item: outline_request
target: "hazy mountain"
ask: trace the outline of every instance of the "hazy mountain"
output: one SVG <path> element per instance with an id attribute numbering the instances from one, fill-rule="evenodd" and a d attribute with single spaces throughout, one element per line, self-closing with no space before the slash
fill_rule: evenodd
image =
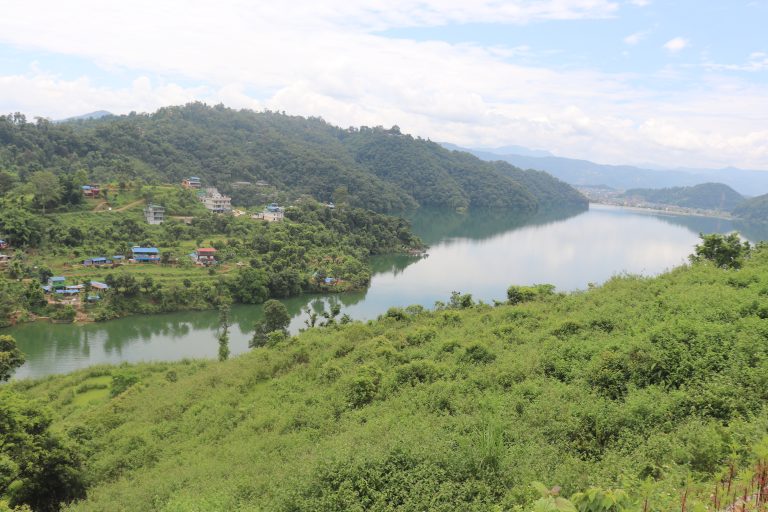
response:
<path id="1" fill-rule="evenodd" d="M 490 151 L 486 149 L 464 149 L 484 160 L 502 160 L 520 168 L 542 170 L 574 186 L 592 186 L 601 185 L 620 190 L 626 190 L 634 188 L 662 188 L 691 186 L 714 182 L 723 183 L 731 187 L 741 194 L 748 196 L 768 193 L 768 171 L 748 170 L 734 168 L 716 169 L 698 169 L 694 168 L 674 169 L 652 169 L 626 165 L 606 165 L 584 160 L 550 156 L 533 156 L 513 153 L 501 154 L 496 150 Z M 454 145 L 445 145 L 453 150 Z"/>
<path id="2" fill-rule="evenodd" d="M 62 123 L 75 121 L 79 121 L 99 119 L 110 116 L 114 116 L 111 112 L 103 110 L 92 112 L 84 114 L 55 121 L 57 123 Z"/>
<path id="3" fill-rule="evenodd" d="M 554 155 L 548 151 L 532 149 L 516 145 L 509 145 L 495 148 L 477 148 L 471 151 L 475 151 L 498 155 L 502 156 L 507 155 L 516 155 L 532 157 L 552 157 Z M 466 149 L 451 143 L 440 143 L 449 150 L 469 151 Z"/>

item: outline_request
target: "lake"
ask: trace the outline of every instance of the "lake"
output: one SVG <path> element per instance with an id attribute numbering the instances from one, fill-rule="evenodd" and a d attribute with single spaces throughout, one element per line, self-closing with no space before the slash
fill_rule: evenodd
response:
<path id="1" fill-rule="evenodd" d="M 361 320 L 374 319 L 390 307 L 417 304 L 431 308 L 437 300 L 447 301 L 452 291 L 471 293 L 475 299 L 488 302 L 505 299 L 507 286 L 551 283 L 561 291 L 579 290 L 624 273 L 654 275 L 684 263 L 698 241 L 698 233 L 725 233 L 737 229 L 751 241 L 768 239 L 767 229 L 714 218 L 669 215 L 593 204 L 587 212 L 557 212 L 527 217 L 518 217 L 495 213 L 473 213 L 462 215 L 451 212 L 424 211 L 411 219 L 415 231 L 431 246 L 426 257 L 393 256 L 377 257 L 372 261 L 374 273 L 368 290 L 329 296 L 304 296 L 283 301 L 293 315 L 291 331 L 296 332 L 304 326 L 306 307 L 321 311 L 335 300 L 342 304 L 342 312 Z M 86 325 L 35 323 L 0 330 L 15 337 L 27 358 L 26 364 L 17 371 L 13 378 L 27 378 L 67 372 L 101 363 L 178 360 L 184 358 L 215 358 L 218 346 L 215 336 L 218 323 L 217 311 L 177 313 L 127 318 L 102 323 Z M 253 323 L 262 317 L 261 306 L 234 306 L 231 313 L 230 346 L 233 355 L 247 351 Z"/>

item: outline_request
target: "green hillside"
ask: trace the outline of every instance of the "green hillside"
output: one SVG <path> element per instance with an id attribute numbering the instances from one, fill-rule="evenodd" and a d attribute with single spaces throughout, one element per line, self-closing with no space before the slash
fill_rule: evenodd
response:
<path id="1" fill-rule="evenodd" d="M 758 222 L 764 222 L 768 221 L 768 194 L 748 199 L 734 209 L 734 215 L 749 221 Z"/>
<path id="2" fill-rule="evenodd" d="M 532 171 L 500 172 L 494 166 L 465 153 L 451 152 L 431 142 L 400 133 L 398 128 L 365 127 L 344 129 L 333 126 L 318 118 L 307 118 L 274 112 L 257 112 L 194 103 L 183 106 L 163 108 L 152 114 L 134 114 L 55 124 L 42 120 L 30 124 L 22 115 L 0 116 L 0 171 L 9 171 L 12 178 L 25 182 L 33 172 L 44 169 L 67 175 L 84 168 L 90 180 L 97 182 L 116 182 L 130 180 L 142 182 L 177 183 L 191 174 L 233 196 L 234 203 L 246 206 L 274 195 L 290 200 L 306 193 L 321 201 L 349 201 L 351 205 L 381 211 L 409 210 L 420 205 L 459 208 L 502 208 L 531 213 L 554 197 L 562 204 L 586 206 L 586 199 L 562 182 L 551 180 L 543 186 L 530 187 L 528 182 L 536 179 Z"/>
<path id="3" fill-rule="evenodd" d="M 722 260 L 741 269 L 716 267 L 706 259 L 727 255 L 716 234 L 705 242 L 700 261 L 655 278 L 619 277 L 581 294 L 554 294 L 549 286 L 509 289 L 509 303 L 492 308 L 457 294 L 435 311 L 392 309 L 378 321 L 323 327 L 225 362 L 202 361 L 98 368 L 32 382 L 17 382 L 0 390 L 0 404 L 8 404 L 13 392 L 37 400 L 53 414 L 52 432 L 62 443 L 77 447 L 88 497 L 67 509 L 75 511 L 155 510 L 160 511 L 530 511 L 539 495 L 531 483 L 561 486 L 563 497 L 591 487 L 626 489 L 629 505 L 582 510 L 681 510 L 681 498 L 691 510 L 704 510 L 721 476 L 728 485 L 728 501 L 743 489 L 739 468 L 751 466 L 754 446 L 768 433 L 768 298 L 768 250 L 759 247 L 746 261 Z"/>
<path id="4" fill-rule="evenodd" d="M 625 192 L 624 197 L 631 199 L 639 199 L 652 204 L 680 206 L 680 207 L 731 212 L 744 202 L 745 198 L 740 194 L 727 185 L 719 183 L 706 183 L 688 187 L 677 187 L 657 189 L 630 189 Z"/>

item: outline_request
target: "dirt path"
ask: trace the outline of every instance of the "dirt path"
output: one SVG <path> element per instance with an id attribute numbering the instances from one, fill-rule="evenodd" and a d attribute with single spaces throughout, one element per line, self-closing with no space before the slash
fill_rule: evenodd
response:
<path id="1" fill-rule="evenodd" d="M 93 209 L 92 211 L 96 212 L 100 211 L 104 211 L 107 209 L 108 205 L 107 201 L 102 201 L 96 205 Z"/>
<path id="2" fill-rule="evenodd" d="M 121 207 L 113 210 L 113 211 L 122 212 L 140 204 L 141 204 L 145 202 L 144 198 L 139 200 L 135 201 Z"/>

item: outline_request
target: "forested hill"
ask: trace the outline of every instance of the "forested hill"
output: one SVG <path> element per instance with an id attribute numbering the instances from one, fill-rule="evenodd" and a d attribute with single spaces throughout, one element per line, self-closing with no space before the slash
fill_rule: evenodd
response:
<path id="1" fill-rule="evenodd" d="M 641 199 L 650 203 L 669 205 L 710 210 L 731 211 L 744 202 L 745 198 L 740 194 L 727 185 L 719 183 L 706 183 L 688 187 L 677 187 L 658 189 L 632 189 L 625 192 L 624 197 Z"/>
<path id="2" fill-rule="evenodd" d="M 9 171 L 23 182 L 35 171 L 44 169 L 66 174 L 84 168 L 95 182 L 130 180 L 165 182 L 177 182 L 190 175 L 197 176 L 244 201 L 260 192 L 256 184 L 232 190 L 232 182 L 265 182 L 290 198 L 308 194 L 320 200 L 347 200 L 353 205 L 380 211 L 408 210 L 418 206 L 436 206 L 458 208 L 504 208 L 531 213 L 550 202 L 586 206 L 586 200 L 568 185 L 551 177 L 482 161 L 466 153 L 449 151 L 432 142 L 400 133 L 398 128 L 365 127 L 344 129 L 330 125 L 321 119 L 290 116 L 275 112 L 257 112 L 194 104 L 163 108 L 152 114 L 134 114 L 54 124 L 44 120 L 31 123 L 19 114 L 0 117 L 0 169 Z"/>
<path id="3" fill-rule="evenodd" d="M 734 209 L 733 214 L 748 221 L 765 222 L 768 217 L 768 194 L 763 195 L 751 198 L 741 203 L 738 207 Z"/>

